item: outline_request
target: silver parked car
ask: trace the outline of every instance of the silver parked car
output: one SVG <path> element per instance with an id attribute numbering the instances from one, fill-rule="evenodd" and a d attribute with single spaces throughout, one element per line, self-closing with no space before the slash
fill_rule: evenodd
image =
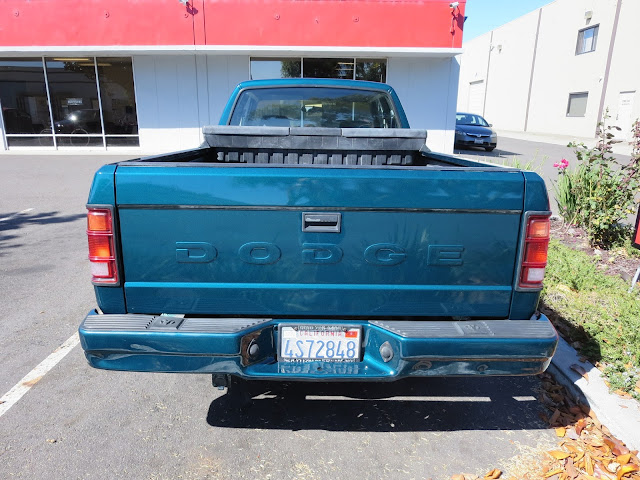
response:
<path id="1" fill-rule="evenodd" d="M 458 112 L 456 115 L 455 140 L 455 145 L 468 147 L 473 146 L 485 148 L 486 151 L 493 151 L 497 145 L 497 133 L 492 129 L 490 124 L 480 115 L 468 113 Z"/>

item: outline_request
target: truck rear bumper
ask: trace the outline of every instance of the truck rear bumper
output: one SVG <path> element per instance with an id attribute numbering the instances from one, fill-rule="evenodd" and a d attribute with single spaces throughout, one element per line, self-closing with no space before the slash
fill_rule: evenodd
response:
<path id="1" fill-rule="evenodd" d="M 391 381 L 410 376 L 487 375 L 527 375 L 540 373 L 547 368 L 557 345 L 557 333 L 545 315 L 537 315 L 528 320 L 489 320 L 453 321 L 301 319 L 215 318 L 188 318 L 130 314 L 106 315 L 91 311 L 79 327 L 81 343 L 88 361 L 95 368 L 130 371 L 229 374 L 249 379 L 319 381 Z M 362 327 L 362 356 L 356 363 L 338 363 L 323 361 L 292 363 L 278 360 L 278 330 L 280 325 L 327 324 L 345 324 Z"/>

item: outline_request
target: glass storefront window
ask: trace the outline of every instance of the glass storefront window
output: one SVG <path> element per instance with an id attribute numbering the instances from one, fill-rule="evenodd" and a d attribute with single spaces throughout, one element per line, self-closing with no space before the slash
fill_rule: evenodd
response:
<path id="1" fill-rule="evenodd" d="M 28 146 L 82 147 L 109 146 L 139 146 L 137 115 L 131 58 L 115 57 L 53 57 L 49 58 L 0 58 L 0 102 L 6 142 L 9 147 Z"/>
<path id="2" fill-rule="evenodd" d="M 327 78 L 350 79 L 354 79 L 354 59 L 344 58 L 346 59 L 317 58 L 305 58 L 303 61 L 303 74 L 305 78 Z"/>
<path id="3" fill-rule="evenodd" d="M 250 62 L 251 78 L 253 80 L 281 78 L 301 78 L 301 58 L 252 58 Z"/>
<path id="4" fill-rule="evenodd" d="M 93 58 L 48 58 L 45 63 L 51 101 L 54 124 L 54 133 L 62 135 L 77 135 L 102 134 L 102 126 L 97 88 L 95 68 Z"/>
<path id="5" fill-rule="evenodd" d="M 0 58 L 0 100 L 5 131 L 6 135 L 23 135 L 19 137 L 7 137 L 8 146 L 27 144 L 39 145 L 44 144 L 53 145 L 51 131 L 47 130 L 51 124 L 42 59 Z M 47 136 L 43 138 L 36 137 L 43 131 Z"/>
<path id="6" fill-rule="evenodd" d="M 385 83 L 386 81 L 386 69 L 387 63 L 385 59 L 369 59 L 363 60 L 359 59 L 356 63 L 356 71 L 355 80 L 364 80 Z"/>
<path id="7" fill-rule="evenodd" d="M 100 93 L 105 131 L 106 135 L 138 135 L 138 126 L 135 99 L 132 64 L 131 59 L 127 58 L 108 58 L 97 58 L 97 64 Z"/>
<path id="8" fill-rule="evenodd" d="M 7 137 L 7 143 L 8 147 L 39 147 L 43 146 L 52 147 L 54 146 L 53 140 L 53 136 L 44 136 L 28 135 L 30 136 L 22 135 L 12 135 Z"/>
<path id="9" fill-rule="evenodd" d="M 387 59 L 326 58 L 250 58 L 251 79 L 298 78 L 330 78 L 363 80 L 379 82 L 386 82 Z"/>

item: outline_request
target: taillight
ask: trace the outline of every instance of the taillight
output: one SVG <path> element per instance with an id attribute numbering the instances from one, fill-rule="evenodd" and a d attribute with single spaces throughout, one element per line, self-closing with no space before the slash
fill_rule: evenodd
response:
<path id="1" fill-rule="evenodd" d="M 92 283 L 99 285 L 112 285 L 117 284 L 119 280 L 115 247 L 112 209 L 88 207 L 87 220 L 87 229 L 89 252 L 89 258 L 91 265 Z"/>
<path id="2" fill-rule="evenodd" d="M 518 286 L 525 289 L 539 289 L 542 287 L 547 261 L 547 256 L 550 233 L 550 228 L 549 215 L 532 215 L 528 217 L 526 228 Z"/>

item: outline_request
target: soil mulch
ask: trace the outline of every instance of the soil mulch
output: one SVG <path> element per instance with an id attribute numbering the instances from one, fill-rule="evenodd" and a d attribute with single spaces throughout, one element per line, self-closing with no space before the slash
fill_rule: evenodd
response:
<path id="1" fill-rule="evenodd" d="M 622 277 L 626 282 L 631 282 L 640 264 L 640 257 L 631 257 L 622 249 L 616 249 L 608 251 L 594 248 L 589 245 L 585 231 L 579 227 L 565 224 L 562 220 L 555 219 L 551 221 L 551 237 L 558 240 L 563 244 L 573 249 L 585 252 L 597 262 L 597 268 L 609 275 Z"/>

